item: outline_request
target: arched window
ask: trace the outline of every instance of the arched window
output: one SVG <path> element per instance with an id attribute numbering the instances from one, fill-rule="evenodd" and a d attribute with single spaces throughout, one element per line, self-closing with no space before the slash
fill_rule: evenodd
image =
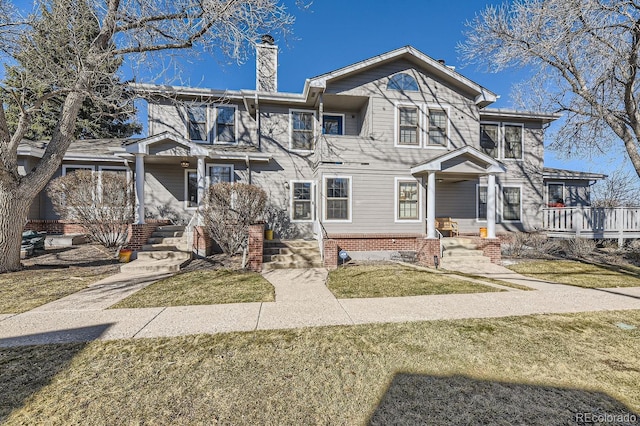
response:
<path id="1" fill-rule="evenodd" d="M 409 91 L 418 91 L 418 85 L 415 79 L 411 75 L 404 73 L 400 73 L 390 77 L 387 88 L 388 90 Z"/>

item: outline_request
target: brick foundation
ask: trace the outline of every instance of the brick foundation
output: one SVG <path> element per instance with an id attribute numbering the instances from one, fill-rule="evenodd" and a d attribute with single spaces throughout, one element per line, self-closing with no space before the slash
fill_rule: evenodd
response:
<path id="1" fill-rule="evenodd" d="M 86 233 L 85 228 L 80 224 L 62 220 L 29 220 L 24 227 L 25 231 L 31 230 L 39 232 L 45 232 L 52 235 L 77 234 L 82 234 Z"/>
<path id="2" fill-rule="evenodd" d="M 192 249 L 196 256 L 203 257 L 210 255 L 213 251 L 214 241 L 203 226 L 197 226 L 193 228 L 193 245 Z"/>
<path id="3" fill-rule="evenodd" d="M 473 242 L 477 247 L 478 249 L 483 251 L 484 256 L 489 257 L 492 263 L 501 263 L 501 239 L 499 238 L 490 239 L 484 238 L 476 237 L 472 238 Z"/>
<path id="4" fill-rule="evenodd" d="M 417 258 L 418 263 L 422 265 L 434 267 L 435 266 L 434 259 L 435 256 L 437 256 L 439 260 L 441 253 L 441 247 L 439 239 L 427 238 L 419 238 L 415 239 Z"/>
<path id="5" fill-rule="evenodd" d="M 260 223 L 260 224 L 249 225 L 248 257 L 248 268 L 252 271 L 260 272 L 262 270 L 263 258 L 264 230 L 264 224 Z"/>
<path id="6" fill-rule="evenodd" d="M 336 240 L 328 239 L 323 240 L 323 263 L 325 268 L 332 270 L 337 268 L 338 264 L 338 244 Z"/>
<path id="7" fill-rule="evenodd" d="M 381 251 L 404 250 L 416 250 L 416 237 L 423 237 L 418 234 L 330 234 L 329 239 L 336 241 L 339 248 L 349 251 Z"/>

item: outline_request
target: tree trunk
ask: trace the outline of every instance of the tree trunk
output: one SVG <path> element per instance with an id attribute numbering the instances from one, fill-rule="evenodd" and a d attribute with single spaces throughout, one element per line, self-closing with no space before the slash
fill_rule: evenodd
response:
<path id="1" fill-rule="evenodd" d="M 18 196 L 5 188 L 0 187 L 0 248 L 0 273 L 19 270 L 22 266 L 20 260 L 21 235 L 26 222 L 27 214 L 30 201 Z"/>

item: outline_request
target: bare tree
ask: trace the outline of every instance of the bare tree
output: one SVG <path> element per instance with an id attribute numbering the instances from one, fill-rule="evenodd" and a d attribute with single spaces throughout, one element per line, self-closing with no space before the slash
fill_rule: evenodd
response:
<path id="1" fill-rule="evenodd" d="M 238 183 L 218 183 L 210 186 L 205 201 L 204 218 L 205 226 L 211 236 L 225 253 L 233 255 L 241 251 L 243 255 L 242 268 L 246 267 L 249 225 L 254 224 L 263 217 L 267 198 L 265 191 L 253 185 Z"/>
<path id="2" fill-rule="evenodd" d="M 88 170 L 78 170 L 63 176 L 59 177 L 50 182 L 47 188 L 47 192 L 52 201 L 55 210 L 62 218 L 82 225 L 92 240 L 99 243 L 108 248 L 117 249 L 123 246 L 127 241 L 129 224 L 134 220 L 134 193 L 131 179 L 124 173 L 103 171 L 95 172 Z"/>
<path id="3" fill-rule="evenodd" d="M 529 109 L 561 113 L 565 116 L 562 127 L 554 136 L 552 148 L 569 155 L 598 155 L 603 152 L 609 152 L 613 146 L 622 144 L 636 171 L 640 177 L 640 121 L 638 79 L 640 36 L 640 0 L 515 0 L 501 6 L 489 6 L 467 25 L 466 41 L 459 45 L 459 51 L 467 62 L 483 65 L 490 71 L 497 72 L 513 67 L 530 68 L 534 76 L 518 88 L 519 103 Z"/>
<path id="4" fill-rule="evenodd" d="M 115 70 L 123 59 L 145 61 L 154 53 L 185 51 L 190 53 L 205 52 L 238 60 L 244 59 L 252 43 L 267 31 L 276 34 L 286 32 L 294 20 L 280 0 L 43 0 L 26 22 L 14 13 L 9 2 L 0 0 L 0 31 L 0 51 L 4 54 L 6 63 L 18 64 L 25 84 L 9 85 L 5 83 L 0 88 L 18 107 L 19 111 L 14 130 L 8 128 L 4 107 L 0 108 L 0 248 L 0 272 L 20 269 L 20 237 L 29 206 L 61 164 L 62 159 L 73 139 L 79 110 L 87 98 L 97 105 L 106 105 L 108 111 L 132 108 L 131 101 Z M 23 176 L 18 173 L 17 147 L 45 104 L 52 98 L 60 99 L 57 123 L 42 158 Z M 42 88 L 42 94 L 33 92 L 32 87 Z M 93 34 L 97 22 L 99 31 Z"/>
<path id="5" fill-rule="evenodd" d="M 612 173 L 605 179 L 596 183 L 593 187 L 591 197 L 593 207 L 621 207 L 640 206 L 640 186 L 637 179 L 630 171 L 619 169 Z"/>

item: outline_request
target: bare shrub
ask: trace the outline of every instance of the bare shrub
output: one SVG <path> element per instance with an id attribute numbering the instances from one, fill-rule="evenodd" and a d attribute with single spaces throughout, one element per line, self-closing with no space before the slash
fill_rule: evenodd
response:
<path id="1" fill-rule="evenodd" d="M 47 186 L 47 192 L 52 201 L 55 211 L 64 219 L 78 223 L 82 225 L 91 239 L 108 248 L 118 248 L 124 245 L 128 238 L 128 226 L 134 219 L 134 196 L 132 183 L 125 173 L 111 172 L 102 171 L 97 173 L 89 170 L 77 170 L 54 180 Z"/>
<path id="2" fill-rule="evenodd" d="M 563 244 L 565 248 L 565 252 L 567 256 L 574 257 L 578 258 L 587 256 L 592 253 L 596 247 L 596 243 L 594 240 L 579 238 L 570 238 L 572 239 L 563 240 Z"/>
<path id="3" fill-rule="evenodd" d="M 203 216 L 206 229 L 225 254 L 233 255 L 241 251 L 243 255 L 242 267 L 246 268 L 246 257 L 248 245 L 248 226 L 257 222 L 263 218 L 266 201 L 266 193 L 262 189 L 252 185 L 240 183 L 218 183 L 210 186 L 206 196 Z"/>
<path id="4" fill-rule="evenodd" d="M 520 232 L 512 234 L 511 239 L 508 243 L 503 245 L 503 255 L 511 257 L 539 257 L 547 255 L 552 255 L 556 253 L 556 243 L 548 238 L 545 233 L 537 232 Z"/>

